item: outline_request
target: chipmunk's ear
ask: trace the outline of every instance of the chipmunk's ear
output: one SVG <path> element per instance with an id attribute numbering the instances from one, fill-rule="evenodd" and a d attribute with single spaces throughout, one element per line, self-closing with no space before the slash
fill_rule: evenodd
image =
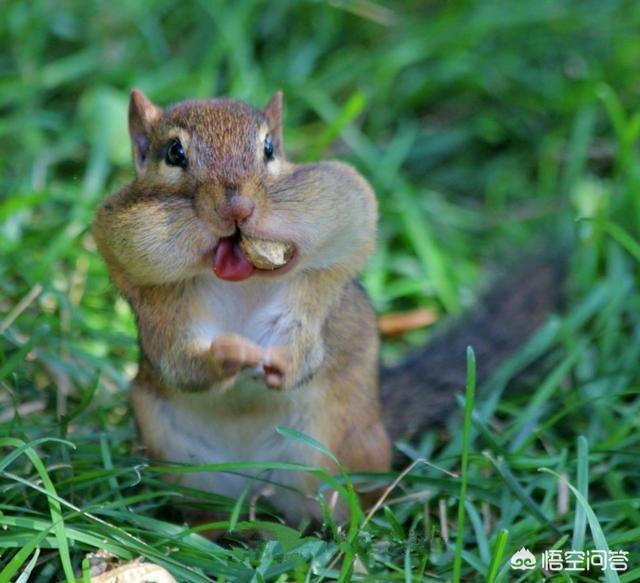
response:
<path id="1" fill-rule="evenodd" d="M 162 110 L 156 106 L 139 90 L 133 89 L 130 96 L 128 120 L 131 140 L 133 157 L 137 172 L 140 173 L 145 167 L 148 157 L 151 138 L 151 132 L 152 128 L 162 116 Z"/>
<path id="2" fill-rule="evenodd" d="M 283 91 L 277 91 L 262 111 L 267 119 L 271 139 L 274 146 L 281 152 L 283 152 L 282 123 L 283 109 Z"/>

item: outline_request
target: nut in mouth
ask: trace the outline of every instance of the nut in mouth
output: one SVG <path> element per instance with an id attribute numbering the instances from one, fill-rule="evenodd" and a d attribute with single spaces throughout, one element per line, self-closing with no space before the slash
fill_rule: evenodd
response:
<path id="1" fill-rule="evenodd" d="M 291 243 L 249 236 L 238 230 L 231 236 L 220 239 L 214 251 L 214 260 L 213 269 L 216 275 L 221 279 L 229 281 L 242 281 L 248 278 L 256 272 L 269 273 L 285 268 L 295 254 L 295 245 Z"/>
<path id="2" fill-rule="evenodd" d="M 253 266 L 262 270 L 272 270 L 277 269 L 286 265 L 293 255 L 294 251 L 294 245 L 290 243 L 253 237 L 241 233 L 240 238 L 240 247 Z"/>

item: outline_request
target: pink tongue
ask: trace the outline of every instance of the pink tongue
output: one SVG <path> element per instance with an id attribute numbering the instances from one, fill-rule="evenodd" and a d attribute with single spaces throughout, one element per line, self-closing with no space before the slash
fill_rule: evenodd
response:
<path id="1" fill-rule="evenodd" d="M 229 281 L 241 281 L 246 279 L 252 275 L 254 268 L 242 251 L 235 237 L 228 237 L 220 240 L 215 251 L 214 264 L 214 272 L 221 279 Z"/>

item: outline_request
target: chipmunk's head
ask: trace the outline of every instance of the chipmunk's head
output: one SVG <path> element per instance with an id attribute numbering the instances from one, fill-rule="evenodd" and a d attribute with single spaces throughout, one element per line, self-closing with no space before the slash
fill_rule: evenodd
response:
<path id="1" fill-rule="evenodd" d="M 241 281 L 255 275 L 281 275 L 322 262 L 314 253 L 335 240 L 330 228 L 323 230 L 318 220 L 336 226 L 347 214 L 324 192 L 316 192 L 308 185 L 323 178 L 289 164 L 285 158 L 282 135 L 283 94 L 278 91 L 263 109 L 257 109 L 237 100 L 221 99 L 185 101 L 163 110 L 155 105 L 138 90 L 133 90 L 130 97 L 129 124 L 136 179 L 118 194 L 107 199 L 98 212 L 95 231 L 99 246 L 109 230 L 109 244 L 100 246 L 104 255 L 111 253 L 122 267 L 140 283 L 155 284 L 183 280 L 206 268 L 224 280 Z M 262 245 L 280 257 L 280 262 L 269 263 L 251 254 Z M 324 256 L 335 256 L 334 249 L 328 249 Z M 106 222 L 109 229 L 98 228 Z M 317 233 L 326 233 L 326 241 Z"/>
<path id="2" fill-rule="evenodd" d="M 219 99 L 184 101 L 163 111 L 139 91 L 134 89 L 131 94 L 129 109 L 129 127 L 132 143 L 132 150 L 139 180 L 159 184 L 170 185 L 176 194 L 195 198 L 200 190 L 205 190 L 209 195 L 219 199 L 216 208 L 221 223 L 247 220 L 251 207 L 260 202 L 255 195 L 261 181 L 278 174 L 285 159 L 282 141 L 282 92 L 276 93 L 264 109 L 258 110 L 241 101 L 229 99 Z"/>

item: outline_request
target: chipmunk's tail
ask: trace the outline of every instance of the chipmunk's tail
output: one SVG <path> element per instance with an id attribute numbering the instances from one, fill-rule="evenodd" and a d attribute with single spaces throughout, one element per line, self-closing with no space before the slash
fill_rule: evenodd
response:
<path id="1" fill-rule="evenodd" d="M 423 348 L 412 354 L 399 366 L 381 370 L 381 398 L 384 423 L 392 439 L 413 437 L 431 426 L 443 423 L 455 408 L 455 395 L 464 393 L 466 380 L 466 348 L 472 346 L 476 356 L 477 384 L 481 385 L 504 361 L 518 350 L 545 321 L 552 311 L 559 305 L 567 262 L 567 252 L 556 252 L 551 255 L 531 257 L 517 268 L 499 277 L 474 310 L 454 322 L 437 335 Z"/>

